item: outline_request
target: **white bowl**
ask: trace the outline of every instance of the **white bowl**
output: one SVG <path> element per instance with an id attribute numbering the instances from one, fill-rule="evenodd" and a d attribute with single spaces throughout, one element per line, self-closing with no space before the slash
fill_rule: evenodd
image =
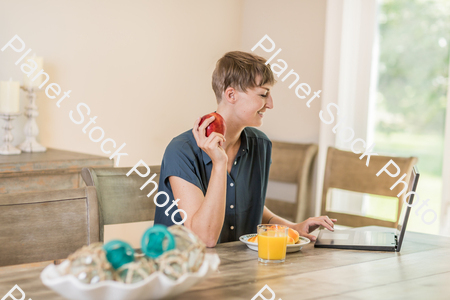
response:
<path id="1" fill-rule="evenodd" d="M 172 297 L 184 292 L 207 277 L 212 273 L 217 270 L 220 263 L 220 260 L 217 254 L 211 254 L 207 253 L 203 263 L 199 270 L 195 273 L 187 273 L 175 281 L 167 277 L 159 271 L 152 274 L 140 282 L 129 284 L 109 280 L 100 282 L 93 284 L 86 284 L 79 281 L 72 275 L 60 276 L 59 269 L 63 268 L 70 262 L 66 260 L 57 266 L 53 264 L 48 265 L 41 273 L 40 276 L 42 283 L 67 299 L 82 300 L 109 300 L 158 299 L 166 297 Z"/>
<path id="2" fill-rule="evenodd" d="M 304 245 L 310 244 L 310 240 L 308 238 L 300 236 L 299 241 L 295 244 L 289 244 L 287 245 L 287 249 L 286 251 L 287 253 L 300 251 Z M 258 234 L 248 234 L 240 237 L 239 240 L 247 245 L 251 250 L 258 251 L 258 244 L 253 242 L 249 242 L 248 239 L 257 235 Z"/>

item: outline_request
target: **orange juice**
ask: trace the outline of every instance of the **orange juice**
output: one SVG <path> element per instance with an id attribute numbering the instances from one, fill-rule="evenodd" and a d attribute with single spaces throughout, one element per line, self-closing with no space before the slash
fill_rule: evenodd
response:
<path id="1" fill-rule="evenodd" d="M 286 256 L 287 238 L 284 232 L 270 231 L 265 232 L 258 233 L 258 254 L 259 258 L 266 260 L 284 260 Z"/>

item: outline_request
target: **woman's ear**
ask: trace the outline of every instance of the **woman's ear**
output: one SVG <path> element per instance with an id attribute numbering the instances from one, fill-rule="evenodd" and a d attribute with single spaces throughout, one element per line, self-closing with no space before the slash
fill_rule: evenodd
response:
<path id="1" fill-rule="evenodd" d="M 224 91 L 225 100 L 232 104 L 234 104 L 236 101 L 237 94 L 235 89 L 231 87 L 229 87 Z"/>

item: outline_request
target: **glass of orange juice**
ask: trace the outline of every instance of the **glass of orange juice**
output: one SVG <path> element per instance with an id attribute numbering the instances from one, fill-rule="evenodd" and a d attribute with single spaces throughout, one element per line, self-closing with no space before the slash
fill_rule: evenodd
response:
<path id="1" fill-rule="evenodd" d="M 257 225 L 258 243 L 258 261 L 264 263 L 279 263 L 285 261 L 287 245 L 288 227 L 281 225 L 263 224 Z"/>

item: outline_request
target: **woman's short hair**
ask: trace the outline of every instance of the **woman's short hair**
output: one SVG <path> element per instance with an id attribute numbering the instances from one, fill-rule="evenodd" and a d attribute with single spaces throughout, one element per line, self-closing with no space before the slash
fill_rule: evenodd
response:
<path id="1" fill-rule="evenodd" d="M 262 57 L 250 53 L 239 51 L 232 51 L 227 53 L 217 61 L 215 70 L 212 75 L 212 86 L 218 103 L 221 101 L 222 93 L 230 86 L 242 92 L 247 92 L 247 89 L 267 84 L 274 85 L 276 82 L 269 64 L 265 64 L 266 60 Z M 256 82 L 258 75 L 261 77 L 261 82 Z"/>

